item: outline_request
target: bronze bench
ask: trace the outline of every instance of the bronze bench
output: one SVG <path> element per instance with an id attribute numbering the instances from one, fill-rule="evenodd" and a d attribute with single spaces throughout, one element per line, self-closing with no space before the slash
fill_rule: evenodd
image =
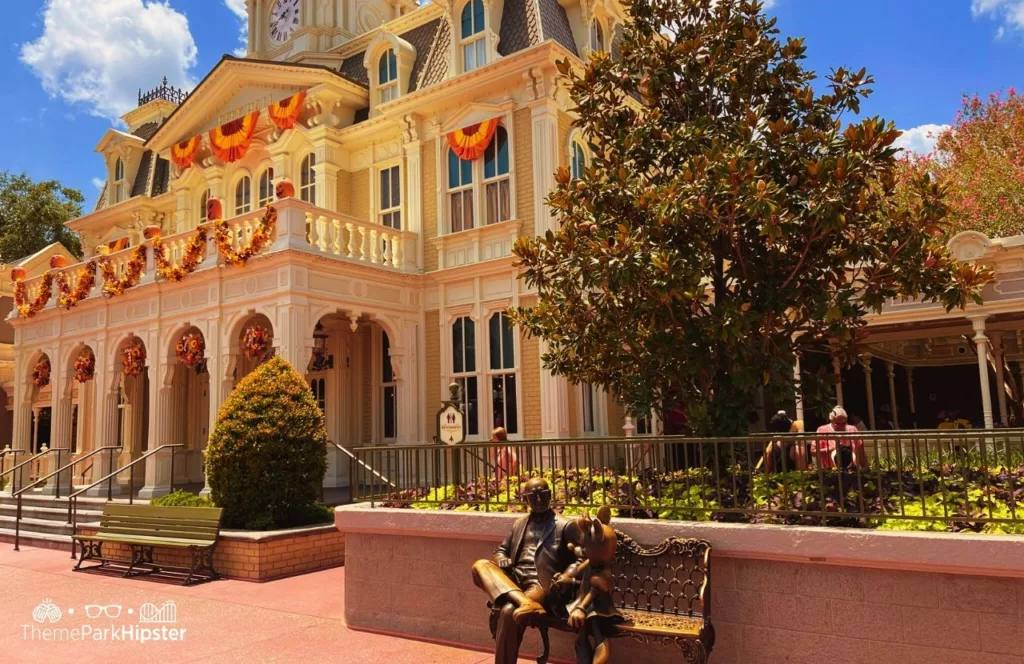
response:
<path id="1" fill-rule="evenodd" d="M 704 540 L 670 537 L 655 547 L 645 547 L 617 530 L 618 546 L 612 568 L 615 579 L 614 604 L 628 621 L 616 626 L 612 637 L 627 637 L 644 644 L 660 644 L 678 647 L 686 664 L 706 664 L 714 644 L 714 631 L 710 617 L 711 596 L 710 589 L 710 543 Z M 542 637 L 543 653 L 537 660 L 538 664 L 546 664 L 550 654 L 549 629 L 574 632 L 565 621 L 548 616 L 537 626 Z M 496 632 L 499 611 L 492 606 L 490 626 L 493 637 Z"/>

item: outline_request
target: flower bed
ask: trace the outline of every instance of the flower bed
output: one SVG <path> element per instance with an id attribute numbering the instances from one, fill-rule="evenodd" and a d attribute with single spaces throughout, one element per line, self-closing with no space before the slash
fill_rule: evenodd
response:
<path id="1" fill-rule="evenodd" d="M 1024 464 L 1014 468 L 974 468 L 923 467 L 919 469 L 871 469 L 858 472 L 829 470 L 796 471 L 769 475 L 732 469 L 716 477 L 710 469 L 698 468 L 664 474 L 650 470 L 630 477 L 615 472 L 584 469 L 543 472 L 553 489 L 553 502 L 564 514 L 575 515 L 590 507 L 607 504 L 617 508 L 617 517 L 628 518 L 834 526 L 886 530 L 964 531 L 1006 534 L 1024 534 Z M 529 477 L 525 476 L 497 479 L 480 478 L 465 484 L 396 492 L 380 503 L 386 507 L 474 511 L 523 511 L 518 486 Z"/>

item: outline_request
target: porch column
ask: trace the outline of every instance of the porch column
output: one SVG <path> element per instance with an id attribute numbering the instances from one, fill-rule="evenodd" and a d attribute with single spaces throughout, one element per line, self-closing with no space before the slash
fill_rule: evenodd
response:
<path id="1" fill-rule="evenodd" d="M 913 374 L 913 367 L 906 366 L 905 368 L 909 401 L 910 413 L 911 411 L 912 426 L 917 429 L 916 410 L 916 405 L 914 389 Z"/>
<path id="2" fill-rule="evenodd" d="M 304 376 L 311 357 L 313 348 L 312 325 L 306 325 L 308 312 L 308 308 L 305 302 L 287 302 L 279 306 L 274 324 L 275 344 L 279 350 L 279 354 L 291 364 L 299 374 Z"/>
<path id="3" fill-rule="evenodd" d="M 177 416 L 173 407 L 173 385 L 174 365 L 169 363 L 165 351 L 160 342 L 158 330 L 149 335 L 146 346 L 149 360 L 149 408 L 148 453 L 164 445 L 172 444 L 172 421 Z M 139 498 L 146 500 L 169 493 L 171 484 L 171 450 L 164 450 L 149 457 L 145 463 L 145 483 L 139 494 Z M 175 459 L 175 464 L 183 462 L 184 454 Z"/>
<path id="4" fill-rule="evenodd" d="M 418 384 L 417 361 L 417 347 L 418 327 L 415 321 L 403 320 L 401 324 L 400 339 L 401 347 L 392 346 L 390 351 L 392 360 L 392 367 L 395 372 L 398 412 L 398 444 L 413 444 L 420 440 L 417 423 L 419 414 L 423 411 L 423 406 L 419 400 L 416 388 Z"/>
<path id="5" fill-rule="evenodd" d="M 418 133 L 413 125 L 413 129 L 405 133 L 411 139 L 404 144 L 405 162 L 405 178 L 407 193 L 405 222 L 402 229 L 416 233 L 420 238 L 416 245 L 416 253 L 415 264 L 417 268 L 422 268 L 424 259 L 424 245 L 429 238 L 422 236 L 422 203 L 423 199 L 422 180 L 422 143 L 418 138 Z"/>
<path id="6" fill-rule="evenodd" d="M 793 370 L 795 390 L 795 414 L 797 420 L 805 420 L 804 407 L 804 401 L 802 393 L 801 378 L 801 365 L 799 356 L 796 355 Z"/>
<path id="7" fill-rule="evenodd" d="M 93 421 L 93 439 L 94 449 L 117 445 L 118 420 L 121 415 L 117 405 L 120 374 L 114 367 L 117 360 L 107 356 L 113 350 L 104 339 L 92 345 L 96 359 L 96 374 L 92 381 L 95 385 L 96 395 L 93 401 L 94 412 Z M 100 453 L 96 456 L 90 483 L 94 482 L 116 469 L 121 451 Z M 107 484 L 95 487 L 86 492 L 86 496 L 95 497 L 107 495 Z M 115 481 L 110 485 L 111 495 L 118 495 L 120 490 L 119 482 Z"/>
<path id="8" fill-rule="evenodd" d="M 223 338 L 220 326 L 220 317 L 208 319 L 204 334 L 207 347 L 206 352 L 207 370 L 209 377 L 208 388 L 207 439 L 201 442 L 201 458 L 204 487 L 200 494 L 206 496 L 210 493 L 205 452 L 215 427 L 220 406 L 230 393 L 230 382 L 224 379 L 225 374 L 229 373 L 228 368 L 231 358 L 229 341 Z"/>
<path id="9" fill-rule="evenodd" d="M 15 377 L 12 445 L 12 449 L 31 450 L 32 431 L 31 422 L 31 403 L 34 390 L 34 386 L 29 378 L 28 355 L 25 351 L 15 354 Z"/>
<path id="10" fill-rule="evenodd" d="M 894 429 L 900 429 L 896 391 L 895 384 L 895 363 L 887 361 L 886 366 L 890 400 L 890 406 L 892 413 Z"/>
<path id="11" fill-rule="evenodd" d="M 1006 393 L 1004 361 L 1004 351 L 1001 332 L 993 332 L 991 338 L 992 352 L 993 360 L 995 364 L 996 377 L 997 395 L 999 410 L 999 421 L 1004 426 L 1008 426 L 1008 411 Z"/>
<path id="12" fill-rule="evenodd" d="M 841 367 L 841 361 L 837 356 L 832 358 L 833 371 L 835 378 L 835 391 L 837 406 L 844 407 L 844 402 Z"/>
<path id="13" fill-rule="evenodd" d="M 556 187 L 555 172 L 559 164 L 558 105 L 552 97 L 544 97 L 530 103 L 532 122 L 533 190 L 535 229 L 536 235 L 544 235 L 547 230 L 558 231 L 558 224 L 546 202 L 546 196 Z M 552 375 L 543 365 L 543 361 L 538 359 L 541 363 L 541 414 L 543 438 L 565 438 L 569 436 L 568 382 L 564 377 Z M 543 356 L 547 349 L 547 343 L 541 338 L 538 351 L 539 356 Z"/>
<path id="14" fill-rule="evenodd" d="M 973 341 L 976 343 L 982 404 L 985 428 L 989 429 L 994 428 L 994 422 L 988 371 L 988 362 L 987 357 L 989 340 L 985 333 L 985 327 L 986 316 L 978 316 L 970 318 L 975 334 Z"/>
<path id="15" fill-rule="evenodd" d="M 336 165 L 338 158 L 337 153 L 341 146 L 334 136 L 337 130 L 331 127 L 321 125 L 307 133 L 313 144 L 316 156 L 316 162 L 313 168 L 316 177 L 315 206 L 334 212 L 338 212 L 338 189 L 337 178 L 340 167 Z M 372 184 L 375 174 L 371 171 L 369 179 Z"/>
<path id="16" fill-rule="evenodd" d="M 66 370 L 63 360 L 63 353 L 58 349 L 55 354 L 58 358 L 56 362 L 51 361 L 51 436 L 50 449 L 64 451 L 53 455 L 47 466 L 47 474 L 55 471 L 60 467 L 70 463 L 71 436 L 71 379 L 65 378 Z M 54 495 L 59 485 L 66 494 L 70 481 L 70 476 L 67 471 L 47 481 L 41 491 L 46 495 Z"/>
<path id="17" fill-rule="evenodd" d="M 873 392 L 871 359 L 870 355 L 865 355 L 861 361 L 865 376 L 865 384 L 868 414 L 868 423 L 869 429 L 873 431 L 876 427 Z"/>

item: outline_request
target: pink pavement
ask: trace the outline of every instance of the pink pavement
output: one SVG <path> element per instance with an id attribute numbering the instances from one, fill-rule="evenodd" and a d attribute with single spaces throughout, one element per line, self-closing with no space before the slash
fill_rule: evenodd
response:
<path id="1" fill-rule="evenodd" d="M 70 572 L 73 563 L 67 552 L 25 547 L 15 553 L 10 544 L 0 544 L 0 662 L 74 661 L 83 663 L 121 661 L 213 662 L 283 662 L 408 663 L 483 664 L 493 661 L 493 655 L 446 646 L 351 630 L 344 624 L 344 567 L 261 584 L 227 580 L 186 587 L 150 579 Z M 163 609 L 171 601 L 175 612 L 160 615 L 177 618 L 175 622 L 141 622 L 142 615 L 152 616 L 152 608 L 142 609 L 147 604 Z M 86 606 L 107 607 L 107 613 L 122 612 L 116 619 L 104 614 L 94 619 L 87 616 Z M 86 636 L 89 640 L 59 640 Z M 161 641 L 150 638 L 159 633 Z"/>

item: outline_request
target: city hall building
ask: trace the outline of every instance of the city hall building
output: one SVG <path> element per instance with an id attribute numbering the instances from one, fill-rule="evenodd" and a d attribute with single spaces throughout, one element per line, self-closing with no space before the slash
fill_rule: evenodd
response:
<path id="1" fill-rule="evenodd" d="M 511 327 L 506 310 L 537 300 L 518 278 L 511 249 L 517 238 L 541 234 L 557 225 L 545 203 L 560 165 L 579 175 L 591 155 L 572 123 L 571 103 L 555 69 L 558 60 L 583 61 L 596 49 L 616 53 L 624 12 L 616 0 L 436 0 L 421 7 L 411 0 L 249 0 L 248 57 L 225 57 L 189 94 L 164 86 L 140 94 L 139 107 L 124 115 L 124 128 L 108 130 L 95 147 L 106 168 L 107 182 L 95 210 L 67 224 L 81 236 L 85 260 L 71 265 L 52 249 L 15 268 L 15 284 L 4 286 L 6 361 L 7 420 L 0 423 L 15 450 L 64 449 L 77 456 L 108 445 L 120 447 L 119 457 L 100 454 L 74 481 L 84 485 L 162 445 L 183 445 L 173 469 L 175 485 L 203 483 L 202 455 L 220 406 L 237 382 L 272 353 L 283 357 L 304 374 L 324 413 L 329 439 L 345 447 L 429 443 L 435 434 L 435 415 L 452 381 L 464 389 L 469 440 L 483 440 L 499 425 L 515 440 L 657 431 L 655 418 L 627 419 L 615 396 L 550 375 L 541 366 L 542 343 Z M 1018 321 L 1024 282 L 1024 243 L 969 234 L 953 239 L 955 253 L 996 265 L 999 280 L 986 291 L 986 305 L 948 314 L 933 306 L 900 302 L 870 323 L 879 332 L 863 367 L 834 367 L 842 378 L 836 399 L 853 402 L 874 421 L 876 400 L 904 424 L 944 398 L 924 395 L 920 375 L 935 366 L 964 366 L 983 387 L 971 397 L 986 425 L 994 424 L 992 385 L 1014 383 L 1015 391 L 994 389 L 1004 421 L 1021 396 L 1011 360 L 1024 360 Z M 172 469 L 169 454 L 150 457 L 134 488 L 147 498 L 170 490 Z M 345 486 L 349 463 L 331 446 L 326 486 Z"/>

